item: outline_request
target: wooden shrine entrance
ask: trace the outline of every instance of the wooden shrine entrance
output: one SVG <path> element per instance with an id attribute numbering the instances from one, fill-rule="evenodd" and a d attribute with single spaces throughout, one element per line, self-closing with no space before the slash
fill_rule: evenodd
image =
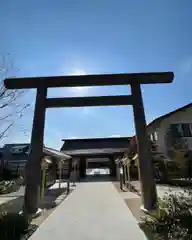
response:
<path id="1" fill-rule="evenodd" d="M 173 81 L 174 75 L 172 72 L 162 72 L 160 73 L 144 73 L 122 74 L 85 75 L 77 76 L 61 76 L 47 77 L 25 78 L 21 78 L 17 79 L 11 78 L 5 80 L 4 82 L 6 89 L 29 89 L 33 88 L 37 89 L 35 108 L 31 140 L 31 152 L 26 167 L 26 184 L 25 197 L 24 212 L 29 215 L 36 213 L 38 206 L 38 201 L 40 182 L 40 164 L 42 156 L 46 108 L 71 107 L 100 106 L 127 105 L 132 105 L 138 146 L 139 162 L 139 174 L 141 183 L 143 204 L 145 209 L 150 210 L 156 209 L 157 201 L 156 187 L 153 175 L 151 156 L 150 150 L 149 150 L 145 116 L 141 90 L 141 84 L 170 83 Z M 106 96 L 59 98 L 47 98 L 47 88 L 66 87 L 102 86 L 109 86 L 111 85 L 130 85 L 132 94 L 123 96 Z"/>

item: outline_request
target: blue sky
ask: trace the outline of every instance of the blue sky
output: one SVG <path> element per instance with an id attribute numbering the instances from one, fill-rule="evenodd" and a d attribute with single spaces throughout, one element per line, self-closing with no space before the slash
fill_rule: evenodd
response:
<path id="1" fill-rule="evenodd" d="M 192 0 L 186 0 L 158 0 L 136 0 L 132 1 L 128 0 L 57 0 L 53 1 L 37 0 L 30 1 L 22 0 L 0 0 L 1 5 L 0 12 L 0 35 L 1 39 L 0 48 L 0 56 L 10 53 L 15 64 L 20 70 L 15 76 L 41 76 L 83 73 L 110 73 L 133 72 L 166 71 L 174 71 L 175 77 L 173 84 L 157 85 L 146 85 L 142 88 L 147 122 L 178 107 L 185 105 L 191 101 L 192 82 L 191 78 L 192 70 L 192 13 Z M 134 134 L 134 126 L 131 106 L 125 107 L 107 107 L 63 109 L 52 109 L 47 111 L 45 135 L 45 143 L 51 147 L 60 148 L 62 138 L 81 137 L 106 137 L 115 135 L 126 136 Z M 4 139 L 1 143 L 18 142 L 29 142 L 33 114 L 33 107 L 35 96 L 35 91 L 27 91 L 25 95 L 20 101 L 33 103 L 21 120 L 17 122 L 15 126 L 11 131 L 8 138 Z M 53 89 L 49 90 L 49 96 L 80 96 L 126 94 L 131 91 L 127 86 L 119 87 L 103 87 L 67 89 Z M 20 126 L 28 130 L 29 134 L 25 135 L 20 129 Z"/>

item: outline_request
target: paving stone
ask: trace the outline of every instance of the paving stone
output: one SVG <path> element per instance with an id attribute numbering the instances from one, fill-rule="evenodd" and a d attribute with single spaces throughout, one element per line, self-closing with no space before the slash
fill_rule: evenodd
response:
<path id="1" fill-rule="evenodd" d="M 54 239 L 61 240 L 65 239 L 74 240 L 127 240 L 142 240 L 147 239 L 138 226 L 135 218 L 125 203 L 123 198 L 117 191 L 111 182 L 84 182 L 77 185 L 77 188 L 69 195 L 43 223 L 30 238 L 30 240 L 43 239 L 49 240 Z"/>

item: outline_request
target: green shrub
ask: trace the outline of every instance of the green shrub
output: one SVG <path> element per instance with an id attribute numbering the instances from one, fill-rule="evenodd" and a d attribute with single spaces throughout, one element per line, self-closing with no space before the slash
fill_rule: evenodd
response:
<path id="1" fill-rule="evenodd" d="M 13 185 L 15 185 L 15 181 L 1 181 L 0 184 L 0 194 L 3 194 L 8 192 L 8 189 L 13 188 Z"/>
<path id="2" fill-rule="evenodd" d="M 0 194 L 6 194 L 8 193 L 17 191 L 20 187 L 20 184 L 17 183 L 16 180 L 12 180 L 10 181 L 1 181 L 0 184 Z"/>
<path id="3" fill-rule="evenodd" d="M 192 240 L 192 207 L 191 203 L 186 200 L 186 196 L 182 193 L 178 194 L 174 194 L 171 192 L 165 195 L 164 198 L 159 200 L 159 211 L 156 213 L 150 215 L 143 218 L 144 221 L 141 225 L 142 228 L 153 233 L 156 239 L 177 239 Z M 192 196 L 191 191 L 186 191 L 185 194 L 187 193 L 190 198 Z"/>
<path id="4" fill-rule="evenodd" d="M 6 181 L 5 180 L 0 182 L 0 194 L 6 194 L 11 192 L 15 192 L 15 191 L 19 190 L 20 186 L 22 185 L 24 180 L 23 179 L 22 177 L 18 177 L 17 179 Z"/>
<path id="5" fill-rule="evenodd" d="M 0 239 L 3 240 L 10 240 L 8 239 L 15 240 L 19 240 L 21 237 L 22 236 L 27 233 L 29 225 L 25 218 L 22 216 L 18 214 L 9 214 L 1 212 L 0 215 Z"/>

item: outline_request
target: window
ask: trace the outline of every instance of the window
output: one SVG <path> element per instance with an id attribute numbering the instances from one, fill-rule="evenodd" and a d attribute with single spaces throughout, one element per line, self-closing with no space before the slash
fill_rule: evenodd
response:
<path id="1" fill-rule="evenodd" d="M 14 147 L 11 149 L 11 153 L 14 154 L 18 154 L 22 153 L 22 148 Z"/>
<path id="2" fill-rule="evenodd" d="M 154 141 L 157 141 L 158 137 L 157 132 L 155 132 L 154 131 L 153 136 Z"/>
<path id="3" fill-rule="evenodd" d="M 181 136 L 180 126 L 179 125 L 181 124 L 171 124 L 170 128 L 171 126 L 171 132 L 174 138 L 175 137 L 178 138 L 176 137 L 181 137 L 182 135 Z"/>
<path id="4" fill-rule="evenodd" d="M 23 154 L 24 152 L 24 148 L 25 150 L 26 145 L 21 145 L 19 146 L 14 146 L 10 149 L 11 153 L 15 155 L 19 154 Z"/>
<path id="5" fill-rule="evenodd" d="M 190 124 L 188 124 L 184 123 L 186 124 L 181 124 L 182 132 L 183 137 L 192 137 L 192 133 L 190 128 Z"/>
<path id="6" fill-rule="evenodd" d="M 174 137 L 192 137 L 192 124 L 188 123 L 183 123 L 181 124 L 171 124 L 171 131 Z"/>
<path id="7" fill-rule="evenodd" d="M 153 134 L 150 134 L 150 140 L 153 141 Z"/>
<path id="8" fill-rule="evenodd" d="M 149 135 L 149 139 L 152 141 L 157 141 L 158 138 L 157 133 L 158 132 L 154 132 Z"/>

